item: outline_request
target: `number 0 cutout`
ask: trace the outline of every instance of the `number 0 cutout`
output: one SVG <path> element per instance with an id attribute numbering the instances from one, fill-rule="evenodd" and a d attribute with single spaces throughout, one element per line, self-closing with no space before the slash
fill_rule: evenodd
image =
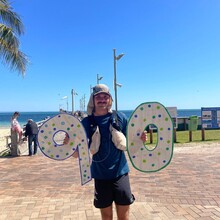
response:
<path id="1" fill-rule="evenodd" d="M 173 124 L 172 119 L 167 110 L 163 105 L 157 102 L 147 102 L 141 104 L 135 109 L 130 118 L 128 123 L 127 130 L 127 149 L 129 157 L 134 168 L 140 171 L 145 172 L 155 172 L 160 170 L 166 167 L 170 162 L 172 158 L 173 152 Z M 149 150 L 144 144 L 140 138 L 141 135 L 148 125 L 153 125 L 157 126 L 158 137 L 157 144 L 153 150 Z"/>

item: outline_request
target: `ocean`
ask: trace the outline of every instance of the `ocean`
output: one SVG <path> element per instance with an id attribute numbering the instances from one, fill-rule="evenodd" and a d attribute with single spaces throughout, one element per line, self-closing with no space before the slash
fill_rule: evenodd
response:
<path id="1" fill-rule="evenodd" d="M 21 125 L 21 126 L 26 125 L 28 119 L 32 119 L 37 122 L 43 120 L 49 116 L 50 117 L 52 117 L 58 114 L 60 112 L 20 112 L 20 116 L 18 119 L 18 120 Z M 188 117 L 193 115 L 200 116 L 201 116 L 201 109 L 177 109 L 177 117 Z M 13 114 L 13 112 L 0 112 L 0 128 L 5 128 L 10 127 L 10 121 L 11 117 Z M 133 111 L 134 110 L 120 110 L 129 118 Z"/>
<path id="2" fill-rule="evenodd" d="M 197 116 L 201 116 L 201 109 L 177 109 L 177 117 L 188 117 L 196 115 Z M 123 113 L 129 118 L 133 111 L 134 110 L 122 110 Z"/>
<path id="3" fill-rule="evenodd" d="M 26 125 L 28 119 L 32 119 L 37 122 L 38 121 L 44 120 L 45 118 L 49 116 L 50 117 L 54 116 L 60 112 L 20 112 L 19 111 L 20 115 L 18 119 L 18 120 L 21 126 Z M 0 128 L 3 127 L 10 127 L 10 121 L 12 116 L 14 112 L 4 112 L 0 113 Z"/>

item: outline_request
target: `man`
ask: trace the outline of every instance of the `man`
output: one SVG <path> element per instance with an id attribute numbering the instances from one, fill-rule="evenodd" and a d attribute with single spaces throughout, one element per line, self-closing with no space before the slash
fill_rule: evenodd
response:
<path id="1" fill-rule="evenodd" d="M 113 220 L 113 202 L 115 203 L 118 220 L 129 220 L 129 205 L 133 203 L 135 199 L 131 192 L 128 173 L 129 169 L 125 155 L 124 150 L 126 150 L 126 143 L 125 139 L 127 122 L 126 116 L 120 112 L 116 113 L 111 110 L 112 104 L 112 97 L 107 86 L 103 84 L 98 84 L 93 89 L 87 108 L 88 117 L 85 118 L 81 121 L 84 127 L 89 141 L 90 152 L 93 154 L 91 168 L 91 172 L 95 187 L 94 198 L 94 206 L 101 209 L 101 215 L 103 220 Z M 147 135 L 144 131 L 141 137 L 144 143 L 147 139 Z M 78 152 L 76 152 L 74 157 L 78 157 Z M 68 136 L 64 142 L 67 143 Z M 115 126 L 113 122 L 117 124 Z"/>
<path id="2" fill-rule="evenodd" d="M 36 123 L 31 119 L 29 119 L 27 124 L 26 125 L 25 135 L 26 139 L 28 136 L 28 144 L 29 152 L 29 156 L 32 156 L 33 155 L 32 150 L 32 142 L 34 142 L 34 156 L 37 152 L 37 139 L 38 127 Z"/>

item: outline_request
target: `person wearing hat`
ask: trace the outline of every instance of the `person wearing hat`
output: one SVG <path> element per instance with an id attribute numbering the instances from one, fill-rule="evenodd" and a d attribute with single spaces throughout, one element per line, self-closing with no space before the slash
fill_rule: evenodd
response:
<path id="1" fill-rule="evenodd" d="M 124 150 L 126 150 L 126 140 L 125 136 L 126 134 L 127 118 L 122 112 L 112 112 L 112 104 L 113 100 L 108 87 L 103 84 L 99 84 L 94 87 L 88 103 L 87 110 L 88 116 L 83 119 L 82 123 L 85 129 L 89 142 L 90 151 L 93 155 L 92 157 L 91 170 L 92 178 L 94 178 L 94 184 L 95 188 L 94 193 L 94 206 L 101 209 L 102 220 L 113 219 L 113 201 L 115 204 L 118 219 L 129 220 L 129 205 L 133 203 L 135 199 L 131 191 L 129 180 L 129 169 Z M 143 133 L 141 137 L 144 141 L 148 140 L 147 139 L 146 133 Z M 74 157 L 78 157 L 78 153 L 76 150 Z M 117 122 L 117 126 L 114 126 L 115 117 Z M 68 137 L 63 141 L 67 142 Z"/>
<path id="2" fill-rule="evenodd" d="M 26 125 L 25 136 L 26 140 L 28 136 L 28 142 L 29 156 L 35 155 L 37 152 L 37 139 L 38 127 L 36 123 L 32 119 L 28 119 L 28 123 Z M 34 143 L 34 152 L 33 154 L 32 147 L 32 143 Z"/>

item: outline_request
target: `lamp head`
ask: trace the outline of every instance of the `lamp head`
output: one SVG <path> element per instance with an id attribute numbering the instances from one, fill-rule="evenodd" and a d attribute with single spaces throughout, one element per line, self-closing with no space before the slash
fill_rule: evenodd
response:
<path id="1" fill-rule="evenodd" d="M 117 60 L 120 60 L 124 55 L 124 53 L 120 54 L 114 58 Z"/>
<path id="2" fill-rule="evenodd" d="M 122 87 L 122 84 L 117 83 L 115 84 L 119 87 Z"/>

